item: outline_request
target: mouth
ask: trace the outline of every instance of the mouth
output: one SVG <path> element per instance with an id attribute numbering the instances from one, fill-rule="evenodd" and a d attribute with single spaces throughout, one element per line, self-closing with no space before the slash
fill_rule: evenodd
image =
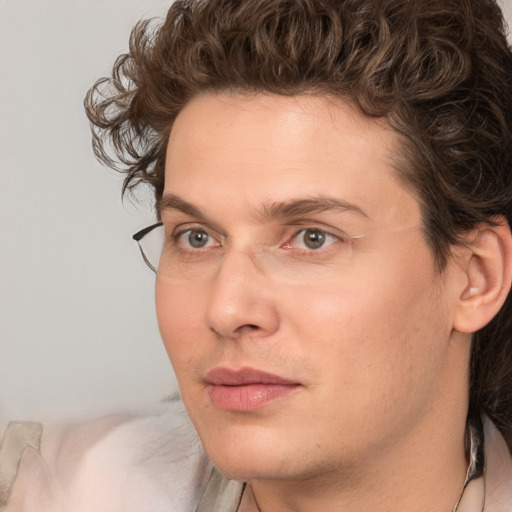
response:
<path id="1" fill-rule="evenodd" d="M 207 374 L 205 379 L 211 401 L 219 408 L 228 411 L 249 411 L 258 409 L 286 396 L 301 387 L 300 383 L 272 374 L 249 368 L 244 368 L 235 371 L 224 368 L 216 368 Z"/>

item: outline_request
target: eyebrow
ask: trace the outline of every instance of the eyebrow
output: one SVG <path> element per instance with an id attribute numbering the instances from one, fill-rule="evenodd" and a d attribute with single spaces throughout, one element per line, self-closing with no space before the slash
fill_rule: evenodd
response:
<path id="1" fill-rule="evenodd" d="M 270 220 L 278 218 L 295 217 L 308 214 L 332 211 L 339 212 L 351 211 L 359 214 L 367 218 L 369 217 L 360 207 L 352 203 L 340 200 L 327 196 L 319 196 L 315 197 L 298 198 L 283 202 L 276 202 L 264 206 L 260 213 L 261 217 L 266 220 Z"/>
<path id="2" fill-rule="evenodd" d="M 202 219 L 207 217 L 198 207 L 184 200 L 178 196 L 174 194 L 169 193 L 163 195 L 156 203 L 156 210 L 160 215 L 163 211 L 174 210 L 179 211 L 187 215 Z"/>
<path id="3" fill-rule="evenodd" d="M 292 199 L 284 202 L 273 202 L 265 205 L 257 213 L 257 217 L 264 221 L 274 220 L 281 218 L 295 217 L 315 213 L 334 211 L 335 212 L 343 212 L 350 211 L 361 215 L 366 218 L 370 218 L 360 207 L 352 203 L 344 201 L 328 196 L 317 196 Z M 198 207 L 174 194 L 168 193 L 158 200 L 156 204 L 157 211 L 161 214 L 164 210 L 175 210 L 199 219 L 206 219 L 207 215 Z"/>

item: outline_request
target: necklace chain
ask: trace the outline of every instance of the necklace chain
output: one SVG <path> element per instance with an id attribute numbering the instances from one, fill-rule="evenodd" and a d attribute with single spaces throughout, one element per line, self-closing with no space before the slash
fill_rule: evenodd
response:
<path id="1" fill-rule="evenodd" d="M 480 416 L 468 418 L 466 430 L 466 450 L 469 461 L 465 481 L 457 501 L 452 512 L 457 512 L 465 491 L 471 481 L 480 477 L 483 477 L 484 494 L 482 502 L 481 512 L 484 512 L 485 504 L 485 493 L 486 485 L 485 470 L 484 447 L 484 433 L 482 420 Z"/>

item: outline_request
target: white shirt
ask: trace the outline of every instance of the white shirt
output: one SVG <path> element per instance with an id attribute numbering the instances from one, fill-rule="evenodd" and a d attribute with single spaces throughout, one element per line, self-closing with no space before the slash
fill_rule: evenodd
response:
<path id="1" fill-rule="evenodd" d="M 85 422 L 69 424 L 45 432 L 40 444 L 38 438 L 40 431 L 36 424 L 10 425 L 11 436 L 5 435 L 0 452 L 0 503 L 10 494 L 8 505 L 0 508 L 1 512 L 234 512 L 252 512 L 255 508 L 248 493 L 243 497 L 244 484 L 226 479 L 215 470 L 207 459 L 200 442 L 179 399 L 134 413 L 108 415 Z M 485 449 L 485 476 L 469 482 L 457 512 L 481 512 L 484 499 L 486 512 L 512 512 L 512 460 L 505 441 L 489 419 L 484 418 Z"/>

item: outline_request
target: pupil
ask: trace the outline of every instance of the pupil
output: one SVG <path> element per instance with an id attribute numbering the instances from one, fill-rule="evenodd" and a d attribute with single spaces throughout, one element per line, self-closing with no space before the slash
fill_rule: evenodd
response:
<path id="1" fill-rule="evenodd" d="M 320 248 L 324 244 L 325 240 L 325 236 L 322 232 L 314 230 L 307 230 L 305 234 L 305 245 L 311 249 L 315 249 Z"/>
<path id="2" fill-rule="evenodd" d="M 191 231 L 188 238 L 189 238 L 189 242 L 192 247 L 197 248 L 201 248 L 205 246 L 207 244 L 209 236 L 206 232 L 202 231 Z"/>

